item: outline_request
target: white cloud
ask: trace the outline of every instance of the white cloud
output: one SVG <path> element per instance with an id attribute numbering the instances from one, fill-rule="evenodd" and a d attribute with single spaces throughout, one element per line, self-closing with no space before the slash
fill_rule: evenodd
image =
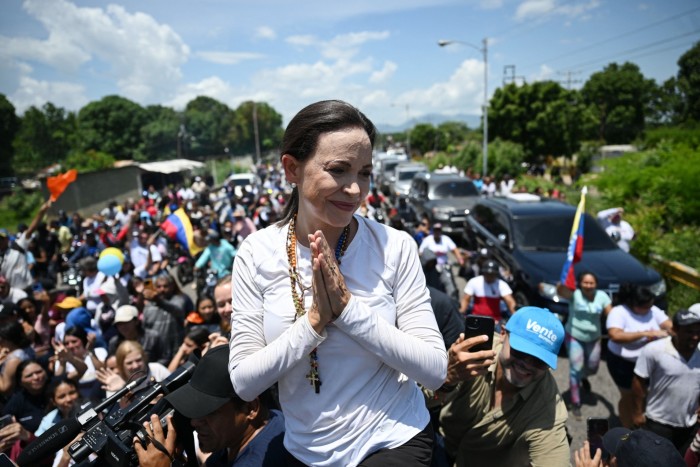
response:
<path id="1" fill-rule="evenodd" d="M 398 67 L 397 64 L 391 61 L 387 61 L 382 69 L 375 71 L 370 75 L 369 82 L 375 84 L 384 82 L 388 80 L 394 74 Z"/>
<path id="2" fill-rule="evenodd" d="M 79 7 L 65 0 L 25 0 L 23 6 L 27 13 L 41 23 L 48 33 L 46 39 L 37 39 L 22 37 L 10 38 L 0 38 L 0 48 L 5 49 L 5 54 L 15 58 L 46 65 L 73 75 L 84 73 L 83 66 L 94 63 L 98 67 L 107 65 L 122 94 L 133 100 L 159 102 L 181 78 L 180 66 L 188 59 L 189 49 L 169 26 L 157 23 L 150 15 L 142 13 L 129 13 L 120 5 L 111 4 L 104 8 L 87 8 Z"/>
<path id="3" fill-rule="evenodd" d="M 315 36 L 311 35 L 296 35 L 290 36 L 284 40 L 291 45 L 300 46 L 309 46 L 314 44 L 319 40 Z"/>
<path id="4" fill-rule="evenodd" d="M 228 65 L 232 65 L 240 63 L 247 60 L 254 60 L 264 58 L 263 54 L 244 52 L 228 52 L 206 51 L 198 52 L 196 55 L 206 61 L 219 64 Z"/>
<path id="5" fill-rule="evenodd" d="M 270 27 L 266 26 L 262 26 L 257 29 L 254 37 L 257 39 L 273 40 L 276 39 L 277 35 L 274 29 Z"/>
<path id="6" fill-rule="evenodd" d="M 543 64 L 537 72 L 529 76 L 529 82 L 533 82 L 551 80 L 553 79 L 555 73 L 554 69 L 544 64 Z"/>
<path id="7" fill-rule="evenodd" d="M 70 109 L 78 109 L 87 104 L 90 100 L 86 97 L 84 86 L 72 83 L 60 82 L 39 81 L 27 76 L 21 76 L 18 88 L 12 95 L 8 96 L 10 100 L 20 114 L 31 106 L 41 107 L 49 101 L 58 107 L 62 107 Z"/>
<path id="8" fill-rule="evenodd" d="M 559 5 L 556 0 L 525 0 L 516 8 L 515 19 L 518 21 L 535 20 L 542 19 L 543 16 L 556 15 L 565 16 L 571 18 L 588 19 L 588 12 L 600 6 L 600 0 L 577 1 L 572 4 L 563 4 Z"/>

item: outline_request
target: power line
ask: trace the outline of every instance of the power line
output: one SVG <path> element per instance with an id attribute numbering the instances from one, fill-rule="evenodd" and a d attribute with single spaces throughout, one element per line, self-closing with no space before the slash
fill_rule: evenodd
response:
<path id="1" fill-rule="evenodd" d="M 682 44 L 680 43 L 672 46 L 645 52 L 627 57 L 628 60 L 639 58 L 647 56 L 654 55 L 672 50 L 675 50 L 682 46 L 687 45 L 684 43 Z M 587 67 L 584 67 L 584 69 L 592 67 L 592 64 Z"/>
<path id="2" fill-rule="evenodd" d="M 687 33 L 657 41 L 629 49 L 610 55 L 574 65 L 570 66 L 573 68 L 583 68 L 590 65 L 599 63 L 602 61 L 606 61 L 617 58 L 619 56 L 635 52 L 643 49 L 647 49 L 692 35 L 700 34 L 700 31 L 692 31 Z"/>
<path id="3" fill-rule="evenodd" d="M 603 45 L 607 45 L 611 42 L 646 30 L 667 22 L 683 17 L 700 10 L 700 6 L 692 9 L 672 16 L 646 25 L 638 28 L 589 45 L 542 61 L 538 63 L 546 63 L 554 61 Z M 527 65 L 528 66 L 532 66 L 535 64 Z"/>

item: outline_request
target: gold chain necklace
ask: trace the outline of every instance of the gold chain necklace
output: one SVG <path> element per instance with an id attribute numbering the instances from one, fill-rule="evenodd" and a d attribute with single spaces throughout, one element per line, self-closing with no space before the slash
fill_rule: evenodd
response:
<path id="1" fill-rule="evenodd" d="M 303 316 L 306 312 L 304 305 L 304 294 L 306 289 L 302 285 L 300 276 L 297 269 L 297 256 L 296 252 L 297 242 L 295 233 L 296 215 L 294 215 L 289 225 L 287 240 L 287 253 L 289 265 L 289 274 L 291 286 L 291 292 L 295 310 L 295 320 Z M 320 393 L 321 382 L 318 369 L 318 361 L 317 348 L 315 348 L 309 353 L 310 363 L 310 370 L 306 377 L 314 388 L 316 394 Z M 339 265 L 347 247 L 350 227 L 349 223 L 343 230 L 335 250 L 335 257 Z"/>

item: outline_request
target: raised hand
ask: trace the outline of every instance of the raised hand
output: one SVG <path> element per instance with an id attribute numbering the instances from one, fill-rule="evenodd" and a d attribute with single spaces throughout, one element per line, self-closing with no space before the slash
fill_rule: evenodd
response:
<path id="1" fill-rule="evenodd" d="M 106 368 L 97 369 L 95 373 L 96 373 L 96 377 L 102 385 L 102 389 L 108 391 L 114 392 L 120 389 L 126 384 L 122 377 L 118 373 L 114 371 L 109 368 L 105 367 Z"/>
<path id="2" fill-rule="evenodd" d="M 458 382 L 485 374 L 490 366 L 494 363 L 496 353 L 492 350 L 486 350 L 475 352 L 469 350 L 474 346 L 487 341 L 488 337 L 484 335 L 465 339 L 463 334 L 461 334 L 457 341 L 450 348 L 448 352 L 448 368 L 445 383 L 449 385 L 457 384 Z"/>

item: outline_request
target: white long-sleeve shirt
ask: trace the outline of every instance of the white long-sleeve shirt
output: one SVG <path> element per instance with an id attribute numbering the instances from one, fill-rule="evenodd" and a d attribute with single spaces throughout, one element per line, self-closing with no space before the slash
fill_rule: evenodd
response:
<path id="1" fill-rule="evenodd" d="M 233 305 L 230 368 L 232 381 L 238 396 L 250 401 L 275 382 L 279 381 L 279 395 L 286 422 L 285 446 L 296 458 L 309 465 L 355 465 L 373 451 L 402 445 L 425 428 L 430 421 L 423 397 L 416 381 L 431 389 L 440 388 L 446 375 L 447 355 L 430 303 L 414 240 L 409 235 L 355 215 L 360 227 L 343 257 L 340 268 L 352 297 L 339 318 L 319 335 L 313 329 L 306 314 L 294 322 L 295 311 L 291 293 L 286 245 L 288 227 L 271 226 L 248 237 L 239 250 L 233 269 Z M 312 274 L 310 250 L 298 243 L 298 270 L 304 286 L 310 286 Z M 321 389 L 318 395 L 306 377 L 309 372 L 309 353 L 317 347 Z M 312 296 L 310 288 L 305 294 L 305 309 L 311 308 Z"/>

